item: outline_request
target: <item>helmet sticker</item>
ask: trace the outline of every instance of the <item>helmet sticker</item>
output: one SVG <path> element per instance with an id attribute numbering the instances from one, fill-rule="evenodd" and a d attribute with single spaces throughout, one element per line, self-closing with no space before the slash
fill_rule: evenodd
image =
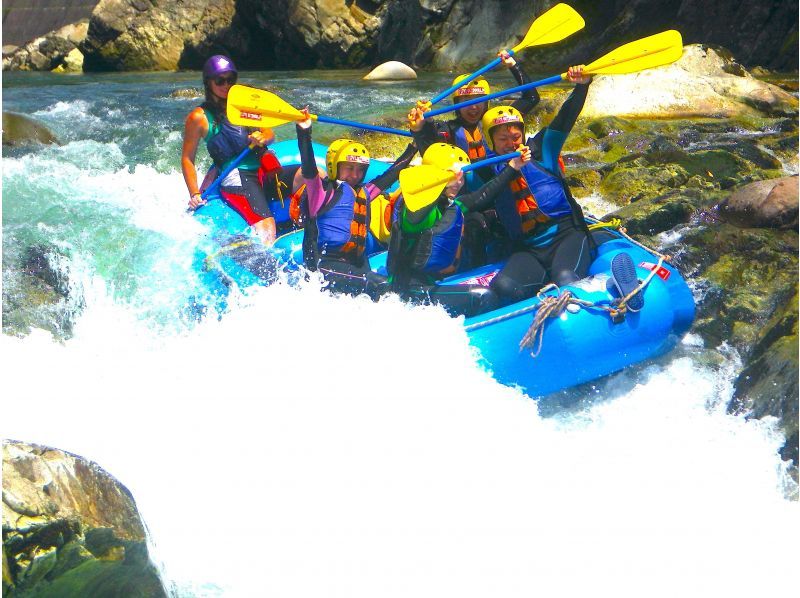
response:
<path id="1" fill-rule="evenodd" d="M 456 90 L 455 95 L 460 96 L 482 95 L 486 95 L 486 91 L 482 87 L 476 86 L 474 87 L 463 87 Z"/>

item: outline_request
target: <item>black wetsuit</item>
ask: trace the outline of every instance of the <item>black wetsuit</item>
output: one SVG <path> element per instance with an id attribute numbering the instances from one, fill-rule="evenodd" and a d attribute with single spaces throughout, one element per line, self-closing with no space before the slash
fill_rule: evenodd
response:
<path id="1" fill-rule="evenodd" d="M 591 264 L 595 247 L 609 238 L 605 232 L 589 233 L 580 207 L 571 195 L 557 162 L 561 148 L 583 107 L 588 91 L 589 84 L 577 85 L 550 125 L 525 142 L 532 150 L 532 159 L 538 168 L 558 178 L 563 187 L 571 212 L 541 223 L 526 235 L 519 237 L 512 232 L 514 251 L 503 268 L 492 281 L 491 288 L 508 301 L 518 301 L 533 295 L 550 281 L 563 286 L 585 277 Z M 530 188 L 531 193 L 536 196 L 536 188 Z"/>
<path id="2" fill-rule="evenodd" d="M 414 302 L 442 304 L 450 313 L 469 316 L 493 309 L 498 303 L 497 296 L 488 288 L 481 285 L 437 285 L 436 281 L 442 274 L 415 269 L 412 264 L 424 261 L 419 259 L 420 253 L 433 251 L 431 238 L 422 243 L 423 231 L 411 232 L 410 228 L 419 226 L 427 219 L 437 223 L 423 230 L 434 229 L 455 210 L 459 210 L 465 215 L 485 209 L 493 204 L 498 193 L 502 192 L 519 173 L 508 165 L 501 173 L 477 190 L 459 195 L 452 201 L 443 194 L 429 206 L 416 212 L 409 211 L 401 204 L 398 218 L 393 224 L 387 266 L 392 282 L 392 289 Z M 459 246 L 450 248 L 453 258 L 444 260 L 457 266 L 461 240 Z"/>

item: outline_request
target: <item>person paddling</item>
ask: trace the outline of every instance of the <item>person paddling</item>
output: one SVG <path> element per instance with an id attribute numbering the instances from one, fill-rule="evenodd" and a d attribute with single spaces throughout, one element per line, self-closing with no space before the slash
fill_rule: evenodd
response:
<path id="1" fill-rule="evenodd" d="M 571 194 L 559 164 L 560 152 L 584 105 L 592 78 L 583 74 L 583 65 L 570 67 L 566 75 L 576 86 L 551 123 L 532 137 L 525 139 L 523 116 L 513 106 L 500 106 L 488 110 L 481 121 L 494 152 L 500 155 L 528 147 L 533 158 L 497 198 L 495 204 L 498 217 L 514 245 L 514 250 L 505 265 L 491 282 L 491 289 L 507 301 L 519 301 L 533 295 L 546 284 L 554 282 L 558 285 L 570 284 L 586 276 L 592 260 L 593 249 L 604 240 L 602 232 L 595 238 L 588 230 L 582 210 Z M 634 270 L 620 263 L 627 273 Z M 622 281 L 623 286 L 630 287 L 630 281 Z M 631 259 L 626 253 L 619 260 Z M 499 176 L 502 170 L 493 167 Z M 629 304 L 629 308 L 636 309 L 637 305 Z"/>
<path id="2" fill-rule="evenodd" d="M 521 155 L 500 166 L 500 174 L 474 192 L 465 192 L 463 168 L 471 161 L 461 148 L 441 142 L 430 146 L 424 154 L 422 164 L 457 173 L 456 177 L 445 186 L 439 196 L 426 205 L 410 209 L 401 194 L 394 207 L 387 265 L 393 290 L 412 299 L 440 303 L 453 313 L 471 315 L 492 309 L 498 301 L 490 290 L 478 285 L 467 285 L 436 287 L 435 282 L 457 271 L 461 255 L 465 215 L 488 208 L 530 160 L 530 151 L 523 148 Z M 416 117 L 421 118 L 421 112 L 417 111 Z"/>
<path id="3" fill-rule="evenodd" d="M 365 292 L 375 297 L 382 292 L 386 279 L 370 271 L 368 256 L 380 248 L 370 230 L 371 218 L 381 218 L 382 214 L 371 214 L 372 203 L 388 188 L 397 181 L 400 171 L 408 165 L 417 151 L 414 144 L 409 144 L 403 154 L 380 176 L 365 184 L 364 180 L 370 161 L 369 152 L 363 144 L 350 139 L 338 139 L 331 143 L 326 154 L 327 178 L 321 177 L 315 162 L 311 139 L 311 120 L 306 107 L 302 111 L 308 118 L 297 123 L 296 129 L 301 160 L 301 174 L 305 187 L 301 208 L 305 221 L 303 255 L 306 268 L 321 271 L 332 289 L 355 294 Z"/>
<path id="4" fill-rule="evenodd" d="M 488 148 L 481 126 L 481 119 L 488 108 L 488 101 L 456 110 L 454 119 L 442 122 L 431 119 L 424 119 L 422 128 L 413 134 L 420 151 L 423 155 L 430 144 L 437 142 L 449 143 L 462 149 L 472 161 L 477 161 L 487 156 Z M 469 81 L 465 79 L 469 76 L 463 73 L 453 80 L 453 85 L 463 82 L 462 86 L 455 90 L 452 96 L 454 106 L 464 101 L 488 95 L 491 91 L 488 82 L 482 77 Z M 530 79 L 515 59 L 505 50 L 498 54 L 515 79 L 518 85 L 528 83 Z M 524 93 L 513 105 L 524 115 L 532 111 L 541 99 L 535 88 Z M 478 169 L 477 173 L 484 182 L 494 176 L 491 171 Z M 419 101 L 416 107 L 424 112 L 430 110 L 430 102 Z"/>
<path id="5" fill-rule="evenodd" d="M 276 236 L 276 224 L 258 174 L 265 146 L 273 142 L 275 137 L 271 129 L 252 129 L 231 125 L 226 116 L 227 97 L 231 86 L 237 82 L 238 73 L 233 61 L 225 55 L 213 55 L 205 62 L 202 73 L 205 92 L 205 100 L 202 105 L 192 110 L 185 121 L 181 162 L 183 175 L 190 195 L 189 206 L 192 210 L 206 203 L 200 192 L 213 180 L 215 172 L 220 172 L 250 144 L 255 146 L 240 164 L 225 177 L 220 186 L 220 193 L 223 199 L 235 209 L 254 230 L 266 245 L 272 244 Z M 216 167 L 206 177 L 202 185 L 198 185 L 195 163 L 197 148 L 203 139 Z"/>

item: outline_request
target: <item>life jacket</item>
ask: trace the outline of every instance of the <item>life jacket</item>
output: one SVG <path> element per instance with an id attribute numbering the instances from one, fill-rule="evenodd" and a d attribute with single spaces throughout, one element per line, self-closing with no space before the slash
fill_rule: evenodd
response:
<path id="1" fill-rule="evenodd" d="M 548 171 L 537 163 L 531 162 L 523 166 L 519 177 L 510 184 L 508 189 L 503 191 L 496 200 L 496 209 L 498 217 L 512 239 L 521 239 L 533 233 L 537 224 L 571 214 L 573 210 L 562 178 Z M 495 172 L 499 173 L 506 165 L 494 165 Z"/>
<path id="2" fill-rule="evenodd" d="M 485 158 L 488 151 L 488 147 L 481 130 L 480 126 L 476 126 L 474 137 L 467 131 L 465 127 L 461 126 L 454 132 L 455 144 L 467 153 L 472 162 Z"/>
<path id="3" fill-rule="evenodd" d="M 543 213 L 539 208 L 535 198 L 530 189 L 524 176 L 521 174 L 509 184 L 515 204 L 516 210 L 519 216 L 522 233 L 526 235 L 532 231 L 537 224 L 550 220 L 550 217 Z"/>
<path id="4" fill-rule="evenodd" d="M 426 278 L 432 282 L 456 271 L 461 257 L 461 246 L 464 224 L 464 215 L 459 205 L 452 203 L 447 206 L 433 226 L 418 233 L 411 233 L 402 230 L 401 215 L 404 208 L 404 203 L 401 197 L 395 205 L 395 216 L 393 220 L 387 259 L 387 269 L 400 287 L 404 287 L 413 276 Z"/>
<path id="5" fill-rule="evenodd" d="M 289 215 L 295 225 L 300 226 L 303 222 L 304 218 L 301 208 L 301 201 L 304 197 L 308 197 L 304 193 L 306 189 L 306 184 L 302 184 L 290 197 Z"/>
<path id="6" fill-rule="evenodd" d="M 363 262 L 368 239 L 369 199 L 362 186 L 357 192 L 347 183 L 339 183 L 328 191 L 329 198 L 315 217 L 310 219 L 306 224 L 304 239 L 304 263 L 315 266 L 324 257 L 340 258 L 357 265 Z M 301 209 L 307 214 L 307 199 Z"/>
<path id="7" fill-rule="evenodd" d="M 224 114 L 220 114 L 218 119 L 213 111 L 204 104 L 200 107 L 204 110 L 209 125 L 208 133 L 205 139 L 208 152 L 217 167 L 223 170 L 227 163 L 239 155 L 250 143 L 248 136 L 254 129 L 233 125 Z M 246 170 L 257 170 L 260 166 L 260 158 L 264 151 L 263 148 L 254 148 L 252 152 L 241 162 L 239 168 Z"/>

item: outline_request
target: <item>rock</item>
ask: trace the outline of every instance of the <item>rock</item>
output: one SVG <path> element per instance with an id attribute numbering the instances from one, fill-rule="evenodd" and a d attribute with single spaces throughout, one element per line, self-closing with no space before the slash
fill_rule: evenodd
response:
<path id="1" fill-rule="evenodd" d="M 581 116 L 589 119 L 610 116 L 629 118 L 688 118 L 703 117 L 726 118 L 759 113 L 770 115 L 796 115 L 798 110 L 797 98 L 775 86 L 758 80 L 742 70 L 740 75 L 730 74 L 732 70 L 738 72 L 733 61 L 722 57 L 715 50 L 698 44 L 685 46 L 682 58 L 673 64 L 626 75 L 597 76 L 590 88 L 587 100 Z"/>
<path id="2" fill-rule="evenodd" d="M 63 67 L 66 72 L 82 72 L 83 68 L 84 56 L 77 47 L 67 54 L 64 60 Z"/>
<path id="3" fill-rule="evenodd" d="M 80 457 L 54 449 L 15 441 L 3 441 L 3 594 L 17 592 L 21 595 L 86 596 L 166 596 L 156 570 L 147 555 L 145 528 L 132 497 L 126 488 L 97 465 Z"/>
<path id="4" fill-rule="evenodd" d="M 759 339 L 748 358 L 734 385 L 734 394 L 728 408 L 732 413 L 745 413 L 750 417 L 760 418 L 771 416 L 779 419 L 786 442 L 780 453 L 784 459 L 790 459 L 798 466 L 798 294 L 795 286 L 795 293 L 775 313 L 762 330 Z"/>
<path id="5" fill-rule="evenodd" d="M 79 72 L 82 61 L 81 54 L 77 47 L 86 39 L 89 23 L 87 19 L 76 23 L 67 25 L 42 37 L 37 38 L 8 55 L 3 57 L 3 70 L 53 70 L 62 67 L 58 72 L 71 71 Z"/>
<path id="6" fill-rule="evenodd" d="M 189 99 L 195 99 L 204 98 L 204 89 L 200 88 L 187 88 L 183 89 L 177 89 L 170 93 L 170 97 L 174 98 Z"/>
<path id="7" fill-rule="evenodd" d="M 378 81 L 385 80 L 402 80 L 417 79 L 417 74 L 413 69 L 404 63 L 397 61 L 388 61 L 374 68 L 362 79 L 366 80 L 374 80 Z"/>
<path id="8" fill-rule="evenodd" d="M 2 112 L 3 145 L 20 145 L 30 143 L 58 144 L 59 142 L 53 133 L 43 125 L 28 116 L 11 112 Z"/>
<path id="9" fill-rule="evenodd" d="M 87 38 L 81 46 L 85 57 L 84 69 L 88 71 L 129 70 L 174 70 L 188 66 L 200 66 L 207 56 L 216 53 L 230 54 L 235 60 L 249 51 L 250 35 L 234 22 L 236 0 L 199 0 L 192 2 L 177 0 L 162 0 L 157 3 L 141 0 L 101 0 L 95 8 L 90 19 Z M 243 67 L 246 63 L 240 63 L 236 66 Z"/>
<path id="10" fill-rule="evenodd" d="M 725 220 L 744 227 L 789 228 L 798 229 L 798 176 L 778 178 L 754 182 L 743 186 L 737 189 L 719 205 L 719 213 Z"/>

